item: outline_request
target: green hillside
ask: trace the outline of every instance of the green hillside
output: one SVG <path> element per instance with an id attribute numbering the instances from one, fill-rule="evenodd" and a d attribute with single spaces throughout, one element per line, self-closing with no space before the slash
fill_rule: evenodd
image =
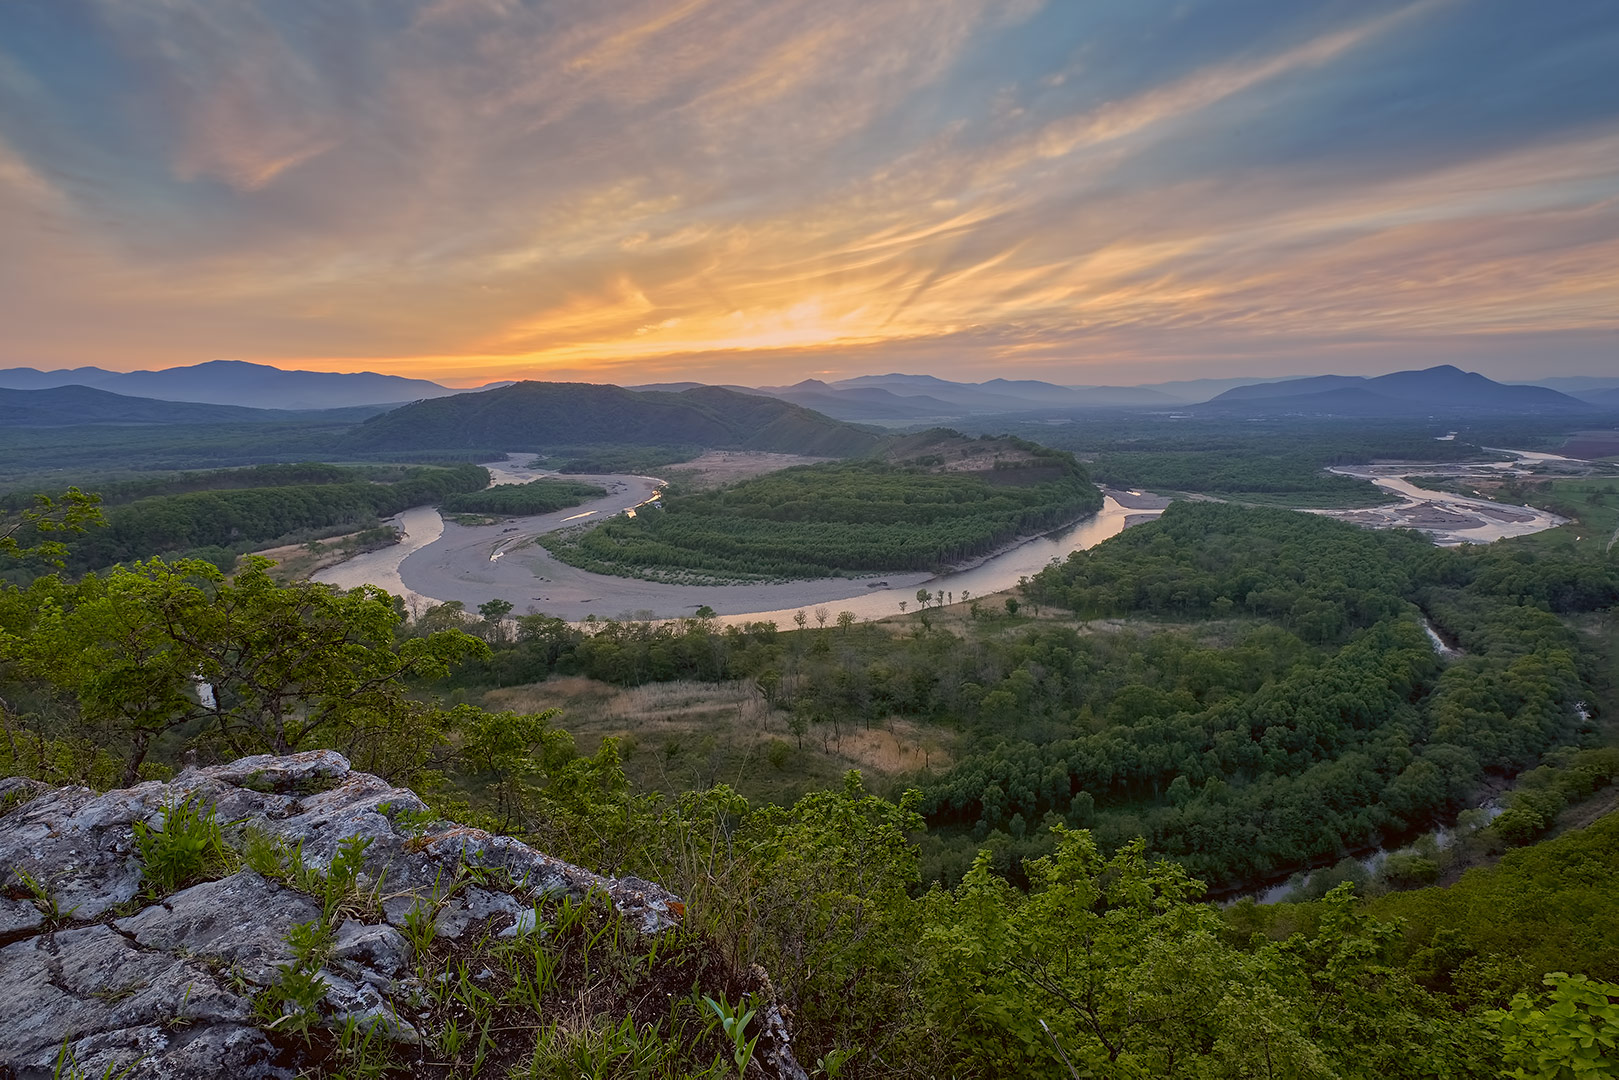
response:
<path id="1" fill-rule="evenodd" d="M 704 386 L 678 393 L 630 391 L 616 386 L 579 383 L 524 382 L 488 391 L 414 403 L 370 419 L 345 437 L 345 448 L 360 450 L 454 449 L 498 445 L 517 447 L 616 445 L 688 445 L 844 457 L 866 453 L 879 443 L 879 435 L 780 400 Z"/>

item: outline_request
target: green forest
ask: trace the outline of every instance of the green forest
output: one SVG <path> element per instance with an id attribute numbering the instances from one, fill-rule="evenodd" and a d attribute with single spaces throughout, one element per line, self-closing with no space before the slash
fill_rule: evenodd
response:
<path id="1" fill-rule="evenodd" d="M 1535 446 L 1559 442 L 1567 424 L 1524 420 L 1432 421 L 1310 418 L 1233 419 L 1192 414 L 1092 414 L 1064 424 L 1036 424 L 1018 420 L 992 421 L 994 431 L 1006 430 L 1079 455 L 1096 481 L 1116 487 L 1213 494 L 1243 502 L 1306 507 L 1364 507 L 1389 501 L 1389 497 L 1368 481 L 1326 473 L 1326 467 L 1375 461 L 1442 462 L 1489 459 L 1483 446 Z"/>
<path id="2" fill-rule="evenodd" d="M 229 577 L 207 562 L 150 560 L 89 574 L 47 573 L 0 592 L 0 771 L 101 787 L 171 774 L 188 751 L 203 761 L 327 746 L 422 795 L 445 817 L 506 832 L 593 870 L 655 879 L 688 900 L 682 938 L 768 972 L 804 1063 L 843 1077 L 1576 1077 L 1614 1075 L 1619 1025 L 1619 931 L 1613 814 L 1554 837 L 1571 810 L 1607 796 L 1618 768 L 1605 715 L 1617 704 L 1611 607 L 1619 597 L 1619 563 L 1516 542 L 1456 550 L 1288 511 L 1188 503 L 1033 577 L 1013 597 L 925 599 L 906 617 L 869 624 L 828 616 L 794 630 L 693 619 L 658 625 L 519 616 L 516 633 L 447 605 L 412 619 L 381 590 L 276 584 L 256 558 Z M 608 737 L 581 751 L 562 716 L 494 710 L 473 703 L 492 687 L 545 688 L 553 675 L 631 686 L 678 681 L 748 684 L 790 725 L 783 765 L 830 732 L 908 722 L 948 737 L 947 761 L 874 787 L 857 774 L 777 800 L 723 785 L 661 790 L 630 781 L 635 757 L 666 752 Z M 1368 899 L 1348 883 L 1307 904 L 1216 906 L 1205 897 L 1408 837 L 1503 789 L 1506 811 L 1473 835 L 1484 864 L 1449 886 L 1399 892 L 1436 876 L 1412 857 Z M 605 1041 L 616 1016 L 579 1017 L 570 1052 L 582 1076 L 713 1076 L 714 1062 L 683 1042 L 672 1018 Z M 0 534 L 0 560 L 67 559 L 106 531 L 92 502 L 71 498 L 33 508 L 34 528 Z M 452 1061 L 465 1033 L 426 1028 L 425 1051 Z M 377 1063 L 375 1075 L 405 1075 L 415 1049 Z M 1456 651 L 1441 657 L 1423 632 L 1423 618 Z"/>
<path id="3" fill-rule="evenodd" d="M 1055 528 L 1101 507 L 1100 495 L 1068 454 L 1047 451 L 972 472 L 933 471 L 931 464 L 899 464 L 877 460 L 836 462 L 785 469 L 713 491 L 674 495 L 632 519 L 611 521 L 541 541 L 561 560 L 592 571 L 683 582 L 812 578 L 900 570 L 936 569 L 984 553 L 1016 537 Z"/>
<path id="4" fill-rule="evenodd" d="M 958 747 L 956 766 L 921 783 L 922 811 L 930 824 L 929 877 L 955 881 L 980 845 L 989 841 L 1014 877 L 1019 858 L 1046 850 L 1055 821 L 1090 828 L 1108 848 L 1138 836 L 1216 887 L 1278 877 L 1454 816 L 1491 777 L 1514 776 L 1560 745 L 1584 745 L 1594 734 L 1575 706 L 1589 697 L 1590 649 L 1560 616 L 1608 609 L 1619 597 L 1619 569 L 1509 548 L 1440 550 L 1416 534 L 1377 532 L 1287 511 L 1180 502 L 1154 524 L 1138 527 L 1029 580 L 1023 605 L 1131 624 L 1115 631 L 1049 619 L 1015 619 L 979 606 L 958 632 L 925 606 L 914 617 L 921 632 L 895 637 L 875 624 L 824 629 L 807 650 L 767 627 L 606 623 L 590 632 L 542 615 L 521 617 L 517 639 L 452 675 L 452 686 L 515 685 L 571 673 L 621 685 L 677 680 L 754 680 L 808 732 L 910 717 L 950 732 Z M 1418 620 L 1424 618 L 1462 651 L 1454 660 L 1437 657 Z"/>
<path id="5" fill-rule="evenodd" d="M 542 514 L 578 505 L 587 499 L 607 495 L 606 490 L 600 486 L 577 481 L 542 479 L 523 484 L 506 484 L 474 491 L 449 494 L 440 504 L 443 510 L 454 513 L 475 513 L 517 516 Z"/>
<path id="6" fill-rule="evenodd" d="M 174 493 L 144 493 L 156 486 L 151 481 L 133 482 L 115 491 L 115 497 L 133 496 L 106 509 L 106 528 L 95 530 L 73 546 L 68 565 L 78 571 L 143 559 L 152 554 L 205 557 L 229 567 L 238 555 L 271 544 L 376 527 L 381 519 L 415 506 L 435 503 L 454 493 L 478 491 L 488 484 L 488 471 L 476 465 L 382 469 L 312 465 L 275 465 L 176 480 Z M 215 487 L 221 480 L 232 486 Z"/>

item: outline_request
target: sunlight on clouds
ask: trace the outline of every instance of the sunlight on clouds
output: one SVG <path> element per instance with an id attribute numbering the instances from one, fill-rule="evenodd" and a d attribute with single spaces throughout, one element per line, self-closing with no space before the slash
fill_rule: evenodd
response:
<path id="1" fill-rule="evenodd" d="M 1067 156 L 1079 149 L 1127 137 L 1157 125 L 1178 120 L 1259 85 L 1302 68 L 1322 65 L 1416 17 L 1452 0 L 1421 0 L 1411 5 L 1349 29 L 1328 33 L 1270 58 L 1246 60 L 1195 72 L 1186 78 L 1118 103 L 1109 103 L 1091 113 L 1055 122 L 1037 133 L 1034 152 L 1046 158 Z"/>
<path id="2" fill-rule="evenodd" d="M 121 148 L 0 124 L 0 198 L 8 220 L 28 223 L 26 250 L 0 253 L 0 274 L 73 264 L 80 276 L 36 275 L 0 305 L 27 356 L 127 367 L 232 356 L 385 370 L 459 380 L 564 373 L 629 378 L 699 364 L 731 381 L 788 382 L 840 355 L 888 368 L 903 358 L 949 370 L 1192 354 L 1214 340 L 1268 348 L 1369 335 L 1420 345 L 1429 337 L 1609 329 L 1619 318 L 1619 127 L 1613 122 L 1433 149 L 1421 139 L 1352 162 L 1220 157 L 1223 139 L 1284 121 L 1310 86 L 1335 92 L 1359 63 L 1379 78 L 1416 36 L 1464 16 L 1457 0 L 1359 8 L 1337 23 L 1283 17 L 1224 52 L 1126 54 L 1116 93 L 1096 55 L 1112 46 L 1098 12 L 995 0 L 607 0 L 591 5 L 444 0 L 379 12 L 335 6 L 302 23 L 238 0 L 175 0 L 139 7 L 97 0 L 103 29 L 128 72 L 118 107 L 139 133 Z M 1043 15 L 1075 37 L 1071 47 L 1024 63 L 1018 30 Z M 121 152 L 140 183 L 97 175 Z M 42 100 L 82 92 L 33 73 Z M 1177 173 L 1174 153 L 1189 147 L 1213 164 Z M 31 319 L 30 311 L 90 313 L 90 317 Z M 18 96 L 0 79 L 0 111 Z"/>

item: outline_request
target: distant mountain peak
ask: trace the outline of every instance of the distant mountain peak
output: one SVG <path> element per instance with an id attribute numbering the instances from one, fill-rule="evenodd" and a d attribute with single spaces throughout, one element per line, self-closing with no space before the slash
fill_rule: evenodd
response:
<path id="1" fill-rule="evenodd" d="M 1456 411 L 1481 411 L 1503 413 L 1564 412 L 1589 410 L 1591 405 L 1545 387 L 1503 384 L 1448 363 L 1424 369 L 1399 371 L 1373 377 L 1326 375 L 1232 388 L 1205 403 L 1205 408 L 1330 415 L 1389 416 Z"/>
<path id="2" fill-rule="evenodd" d="M 48 373 L 26 368 L 0 371 L 0 388 L 39 389 L 72 385 L 89 385 L 123 395 L 160 400 L 274 409 L 311 410 L 404 402 L 465 392 L 425 380 L 369 372 L 343 373 L 294 370 L 235 359 L 218 359 L 187 366 L 120 373 L 93 368 Z"/>

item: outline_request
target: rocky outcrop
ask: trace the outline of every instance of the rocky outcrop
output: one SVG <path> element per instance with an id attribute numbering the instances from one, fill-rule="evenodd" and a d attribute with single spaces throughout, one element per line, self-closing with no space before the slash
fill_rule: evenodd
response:
<path id="1" fill-rule="evenodd" d="M 638 934 L 656 935 L 678 925 L 685 909 L 677 897 L 643 879 L 601 877 L 500 835 L 431 820 L 426 807 L 413 793 L 356 771 L 336 752 L 317 751 L 282 757 L 259 756 L 106 793 L 0 779 L 0 870 L 7 891 L 0 903 L 0 986 L 6 987 L 5 1020 L 0 1023 L 0 1077 L 53 1076 L 60 1060 L 70 1060 L 79 1074 L 96 1077 L 127 1068 L 129 1080 L 232 1076 L 237 1080 L 294 1076 L 308 1068 L 306 1041 L 287 1039 L 254 1003 L 293 960 L 292 930 L 300 924 L 320 923 L 329 935 L 321 955 L 319 1015 L 324 1027 L 376 1027 L 397 1045 L 423 1042 L 412 940 L 497 940 L 535 932 L 540 906 L 566 896 L 602 895 Z M 316 881 L 354 836 L 367 841 L 358 885 L 373 902 L 360 911 L 323 906 L 322 898 L 232 860 L 228 874 L 154 897 L 139 854 L 134 826 L 161 827 L 167 809 L 189 797 L 209 806 L 230 838 L 250 836 L 296 851 Z M 773 1076 L 800 1077 L 780 1014 L 771 1006 L 761 1012 L 758 1060 Z"/>

